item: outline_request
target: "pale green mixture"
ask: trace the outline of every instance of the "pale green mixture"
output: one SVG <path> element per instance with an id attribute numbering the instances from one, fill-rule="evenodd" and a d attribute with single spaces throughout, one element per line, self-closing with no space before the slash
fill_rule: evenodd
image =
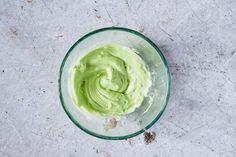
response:
<path id="1" fill-rule="evenodd" d="M 138 107 L 140 106 L 148 89 L 149 83 L 149 73 L 147 70 L 143 61 L 135 52 L 128 48 L 120 45 L 114 44 L 107 44 L 93 50 L 86 55 L 80 59 L 79 64 L 75 66 L 74 71 L 74 77 L 73 84 L 76 104 L 80 107 L 83 107 L 89 111 L 99 113 L 103 115 L 123 115 L 134 111 Z"/>

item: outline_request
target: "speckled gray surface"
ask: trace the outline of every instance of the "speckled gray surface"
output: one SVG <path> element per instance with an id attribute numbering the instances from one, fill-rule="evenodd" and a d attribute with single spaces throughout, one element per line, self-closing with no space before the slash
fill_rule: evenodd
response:
<path id="1" fill-rule="evenodd" d="M 215 157 L 236 157 L 236 13 L 236 0 L 158 0 L 128 0 L 120 1 L 110 0 L 102 1 L 42 0 L 0 0 L 0 7 L 0 122 L 0 157 L 24 156 L 28 157 L 35 156 L 39 157 L 44 156 L 75 156 L 88 157 L 92 156 L 105 157 L 128 157 L 132 156 L 141 157 L 198 157 L 202 156 Z M 143 134 L 128 141 L 107 141 L 95 138 L 83 132 L 72 123 L 64 112 L 60 104 L 57 85 L 59 66 L 66 52 L 77 39 L 86 33 L 105 26 L 119 26 L 128 27 L 142 32 L 160 45 L 169 63 L 172 76 L 172 94 L 167 109 L 161 118 L 150 130 L 156 132 L 156 141 L 148 145 L 144 145 Z"/>

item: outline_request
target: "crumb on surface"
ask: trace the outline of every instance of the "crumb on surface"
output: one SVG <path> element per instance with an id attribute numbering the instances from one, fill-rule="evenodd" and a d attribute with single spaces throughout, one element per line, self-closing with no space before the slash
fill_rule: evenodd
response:
<path id="1" fill-rule="evenodd" d="M 152 143 L 155 139 L 156 137 L 156 133 L 154 132 L 145 132 L 144 135 L 144 141 L 146 145 L 147 143 L 147 145 Z"/>
<path id="2" fill-rule="evenodd" d="M 143 33 L 145 29 L 143 28 L 145 27 L 140 27 L 139 32 L 142 33 Z"/>
<path id="3" fill-rule="evenodd" d="M 133 143 L 132 139 L 127 139 L 127 141 L 131 146 Z"/>
<path id="4" fill-rule="evenodd" d="M 107 130 L 115 128 L 117 125 L 117 120 L 115 118 L 111 118 L 106 125 L 105 128 Z"/>

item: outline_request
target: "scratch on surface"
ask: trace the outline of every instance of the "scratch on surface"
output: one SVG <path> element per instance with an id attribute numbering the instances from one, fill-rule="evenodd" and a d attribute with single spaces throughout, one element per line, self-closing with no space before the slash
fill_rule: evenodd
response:
<path id="1" fill-rule="evenodd" d="M 197 18 L 198 20 L 202 22 L 202 21 L 197 14 L 193 9 L 190 4 L 188 0 L 185 0 L 189 8 Z"/>
<path id="2" fill-rule="evenodd" d="M 230 79 L 231 78 L 227 76 L 224 71 L 220 70 L 217 66 L 210 62 L 204 61 L 206 63 L 213 66 L 216 70 L 214 71 L 215 70 L 210 70 L 216 72 L 217 72 L 221 74 L 231 83 L 235 86 L 236 86 L 234 82 Z"/>
<path id="3" fill-rule="evenodd" d="M 125 2 L 127 5 L 130 10 L 129 0 L 125 0 Z"/>
<path id="4" fill-rule="evenodd" d="M 49 135 L 53 127 L 51 125 L 50 128 L 49 128 L 47 133 L 44 135 L 47 137 L 49 137 Z"/>
<path id="5" fill-rule="evenodd" d="M 177 124 L 173 123 L 174 122 L 168 121 L 176 127 L 182 130 L 184 132 L 182 133 L 178 136 L 175 138 L 180 138 L 188 134 L 190 132 Z"/>
<path id="6" fill-rule="evenodd" d="M 221 109 L 219 105 L 217 104 L 215 104 L 218 110 L 224 115 L 225 115 L 231 119 L 232 117 L 233 119 L 233 117 Z"/>
<path id="7" fill-rule="evenodd" d="M 40 134 L 33 131 L 30 132 L 33 134 L 39 136 L 43 138 L 44 136 Z"/>
<path id="8" fill-rule="evenodd" d="M 64 37 L 64 35 L 62 34 L 60 34 L 55 37 L 57 38 Z"/>
<path id="9" fill-rule="evenodd" d="M 5 119 L 9 122 L 8 123 L 13 129 L 20 138 L 20 142 L 22 142 L 23 141 L 23 137 L 20 132 L 11 120 L 7 119 Z"/>
<path id="10" fill-rule="evenodd" d="M 204 146 L 213 152 L 215 152 L 215 150 L 210 146 L 206 144 L 202 143 L 200 144 Z"/>
<path id="11" fill-rule="evenodd" d="M 108 16 L 113 25 L 114 25 L 114 22 L 112 18 L 105 5 L 104 3 L 103 5 Z"/>
<path id="12" fill-rule="evenodd" d="M 144 0 L 141 0 L 137 8 L 138 10 L 140 8 Z"/>
<path id="13" fill-rule="evenodd" d="M 159 27 L 161 30 L 163 32 L 170 37 L 172 37 L 172 35 L 171 35 L 164 30 L 164 29 L 159 26 Z"/>
<path id="14" fill-rule="evenodd" d="M 179 37 L 181 41 L 185 42 L 183 38 L 181 37 L 179 33 L 175 32 L 178 37 Z"/>
<path id="15" fill-rule="evenodd" d="M 227 152 L 219 153 L 219 157 L 235 157 L 236 152 L 234 151 L 229 151 Z"/>
<path id="16" fill-rule="evenodd" d="M 236 21 L 234 16 L 232 15 L 235 15 L 231 8 L 228 8 L 229 12 L 231 13 L 230 16 L 234 21 L 235 22 Z"/>
<path id="17" fill-rule="evenodd" d="M 205 125 L 201 125 L 190 130 L 192 132 L 202 128 L 206 125 L 204 124 Z"/>
<path id="18" fill-rule="evenodd" d="M 218 155 L 219 157 L 220 153 L 215 150 L 215 149 L 208 145 L 204 143 L 201 143 L 200 141 L 196 143 L 200 144 L 199 145 L 203 146 L 208 149 L 212 152 Z"/>
<path id="19" fill-rule="evenodd" d="M 7 157 L 12 157 L 10 155 L 2 151 L 0 151 L 0 153 Z"/>
<path id="20" fill-rule="evenodd" d="M 178 128 L 182 130 L 186 133 L 188 133 L 188 130 L 184 129 L 184 128 L 177 124 L 172 122 L 173 121 L 169 121 L 170 123 L 174 125 Z"/>
<path id="21" fill-rule="evenodd" d="M 233 150 L 236 151 L 236 148 L 231 144 L 230 144 Z"/>
<path id="22" fill-rule="evenodd" d="M 192 51 L 188 48 L 189 51 L 191 51 L 191 53 L 197 60 L 201 60 L 202 61 L 199 67 L 188 65 L 189 66 L 182 65 L 184 70 L 186 70 L 188 68 L 194 69 L 197 70 L 195 69 L 202 71 L 209 71 L 221 74 L 222 75 L 223 75 L 226 80 L 236 87 L 236 82 L 232 81 L 230 77 L 228 76 L 227 76 L 226 72 L 220 69 L 214 64 L 211 62 L 205 60 L 197 55 Z M 179 33 L 176 33 L 184 43 L 186 41 L 182 39 L 178 34 Z M 178 67 L 179 68 L 182 66 Z"/>
<path id="23" fill-rule="evenodd" d="M 162 32 L 167 35 L 170 40 L 173 41 L 174 41 L 174 38 L 173 40 L 172 35 L 167 32 L 161 27 L 157 24 L 157 25 Z"/>
<path id="24" fill-rule="evenodd" d="M 57 139 L 52 139 L 49 135 L 53 127 L 51 126 L 45 134 L 43 135 L 33 131 L 30 132 L 33 134 L 39 136 L 42 138 L 47 139 L 51 141 L 57 141 Z"/>
<path id="25" fill-rule="evenodd" d="M 51 14 L 53 14 L 53 11 L 49 8 L 44 0 L 40 0 L 42 1 L 44 6 L 48 9 Z"/>
<path id="26" fill-rule="evenodd" d="M 167 127 L 161 122 L 158 123 L 163 127 L 163 128 L 167 130 L 168 134 L 170 132 L 168 127 Z"/>

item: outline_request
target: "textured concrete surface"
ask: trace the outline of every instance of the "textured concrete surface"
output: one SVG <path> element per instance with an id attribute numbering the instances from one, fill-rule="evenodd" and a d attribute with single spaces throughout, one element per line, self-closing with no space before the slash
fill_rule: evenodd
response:
<path id="1" fill-rule="evenodd" d="M 126 0 L 122 1 L 110 0 L 103 1 L 97 0 L 86 1 L 60 0 L 0 0 L 0 157 L 7 157 L 19 156 L 23 157 L 60 156 L 75 156 L 88 157 L 92 156 L 105 157 L 128 157 L 132 156 L 141 157 L 201 157 L 205 156 L 212 157 L 236 157 L 236 0 L 230 0 L 152 0 Z M 73 124 L 64 112 L 59 102 L 57 85 L 59 66 L 66 52 L 77 39 L 86 33 L 105 26 L 119 26 L 128 27 L 142 32 L 160 45 L 170 65 L 172 77 L 172 94 L 166 111 L 161 118 L 150 130 L 156 132 L 156 141 L 148 145 L 144 145 L 143 134 L 128 141 L 107 141 L 95 138 L 84 133 Z"/>

